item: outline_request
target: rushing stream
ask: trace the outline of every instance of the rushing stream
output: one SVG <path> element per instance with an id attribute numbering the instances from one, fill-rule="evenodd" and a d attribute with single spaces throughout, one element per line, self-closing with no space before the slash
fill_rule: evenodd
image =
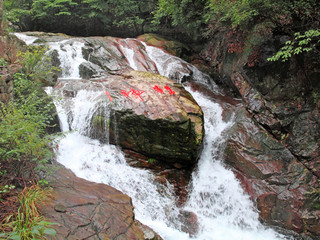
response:
<path id="1" fill-rule="evenodd" d="M 71 170 L 78 176 L 94 182 L 105 183 L 118 189 L 131 197 L 135 208 L 135 215 L 138 220 L 152 228 L 167 240 L 199 239 L 204 240 L 265 240 L 286 239 L 285 237 L 270 229 L 265 228 L 258 220 L 258 214 L 249 198 L 243 191 L 238 180 L 234 176 L 233 172 L 225 167 L 220 152 L 224 145 L 226 130 L 233 124 L 232 119 L 228 122 L 223 121 L 221 106 L 197 92 L 193 92 L 190 88 L 186 87 L 202 108 L 205 118 L 205 131 L 204 148 L 197 166 L 192 175 L 192 180 L 189 186 L 188 199 L 184 206 L 177 206 L 175 193 L 169 183 L 165 186 L 155 182 L 153 172 L 132 167 L 127 164 L 123 153 L 115 145 L 102 144 L 97 140 L 91 139 L 84 134 L 88 129 L 87 125 L 97 98 L 105 92 L 79 90 L 74 98 L 66 100 L 57 89 L 52 93 L 62 99 L 56 101 L 62 128 L 65 132 L 71 130 L 60 141 L 57 150 L 57 160 Z M 179 65 L 181 60 L 173 59 L 179 64 L 167 64 L 168 58 L 175 58 L 159 49 L 145 46 L 147 54 L 155 63 L 160 74 L 169 76 L 175 72 L 179 72 Z M 179 216 L 183 210 L 195 213 L 199 222 L 199 232 L 194 236 L 189 236 L 189 234 L 182 231 L 183 225 Z M 74 52 L 73 57 L 69 56 L 68 61 L 76 61 L 68 64 L 74 67 L 66 70 L 63 77 L 75 79 L 79 77 L 78 72 L 73 69 L 82 61 L 80 52 Z M 128 62 L 135 68 L 134 57 L 135 52 L 126 47 L 127 51 L 125 56 L 129 58 Z M 206 83 L 208 78 L 193 68 L 194 75 L 201 83 Z M 69 49 L 63 53 L 76 51 L 77 46 L 73 50 Z M 55 42 L 52 47 L 59 50 Z M 216 88 L 214 85 L 207 88 Z"/>

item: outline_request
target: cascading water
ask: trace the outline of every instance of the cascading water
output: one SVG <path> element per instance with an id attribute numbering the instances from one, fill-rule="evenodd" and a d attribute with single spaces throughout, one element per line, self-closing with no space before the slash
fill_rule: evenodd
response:
<path id="1" fill-rule="evenodd" d="M 193 171 L 188 201 L 185 205 L 185 209 L 192 211 L 197 214 L 201 227 L 200 233 L 197 239 L 212 239 L 216 240 L 235 239 L 251 240 L 262 239 L 282 239 L 283 237 L 270 230 L 266 230 L 258 221 L 258 214 L 255 210 L 252 203 L 247 195 L 245 195 L 239 183 L 236 179 L 232 171 L 226 169 L 221 160 L 222 158 L 220 153 L 223 147 L 225 130 L 233 124 L 232 121 L 226 123 L 222 119 L 222 108 L 217 104 L 205 98 L 199 93 L 187 89 L 193 96 L 204 111 L 205 119 L 205 126 L 206 134 L 203 151 L 199 161 L 197 171 Z"/>
<path id="2" fill-rule="evenodd" d="M 57 50 L 58 56 L 60 62 L 60 66 L 62 70 L 62 74 L 61 78 L 65 78 L 80 79 L 79 68 L 80 64 L 87 61 L 83 58 L 82 51 L 83 46 L 84 48 L 84 43 L 80 41 L 75 41 L 65 40 L 61 41 L 52 43 L 49 44 L 51 52 L 52 51 Z"/>
<path id="3" fill-rule="evenodd" d="M 206 133 L 204 150 L 200 159 L 197 170 L 193 173 L 192 182 L 190 186 L 189 198 L 184 207 L 177 207 L 176 198 L 170 185 L 165 186 L 156 182 L 151 172 L 131 167 L 127 164 L 121 151 L 112 145 L 102 144 L 83 135 L 88 127 L 87 123 L 92 111 L 96 106 L 97 99 L 105 93 L 102 92 L 82 90 L 71 100 L 66 97 L 59 102 L 62 109 L 61 103 L 68 101 L 69 108 L 59 113 L 65 115 L 72 115 L 73 122 L 63 122 L 64 126 L 69 125 L 73 132 L 69 133 L 60 141 L 56 159 L 70 169 L 78 176 L 96 182 L 108 184 L 131 196 L 135 209 L 136 218 L 156 231 L 165 239 L 169 240 L 184 239 L 199 239 L 226 240 L 233 239 L 254 240 L 258 239 L 265 240 L 282 239 L 275 232 L 265 229 L 258 221 L 258 215 L 248 197 L 243 192 L 238 182 L 231 171 L 226 169 L 220 160 L 219 147 L 223 147 L 223 133 L 233 122 L 223 122 L 221 114 L 222 110 L 219 105 L 205 98 L 198 93 L 192 93 L 204 112 Z M 179 214 L 182 210 L 191 211 L 197 215 L 199 223 L 199 233 L 191 238 L 188 234 L 181 231 L 182 222 L 180 222 Z"/>
<path id="4" fill-rule="evenodd" d="M 166 240 L 188 239 L 207 240 L 266 240 L 285 239 L 287 238 L 261 225 L 258 220 L 258 215 L 247 195 L 245 195 L 239 183 L 232 172 L 225 167 L 219 153 L 223 147 L 226 131 L 234 122 L 226 122 L 222 121 L 222 109 L 220 105 L 208 99 L 197 92 L 187 89 L 194 97 L 203 110 L 205 118 L 205 131 L 204 148 L 196 169 L 192 175 L 192 180 L 189 187 L 188 199 L 184 206 L 177 206 L 175 194 L 170 184 L 163 185 L 158 182 L 150 171 L 135 168 L 128 165 L 122 152 L 115 146 L 107 144 L 102 144 L 97 140 L 90 139 L 87 135 L 90 128 L 88 124 L 94 110 L 101 107 L 100 97 L 105 94 L 103 90 L 96 89 L 92 90 L 81 90 L 76 92 L 75 96 L 69 97 L 59 88 L 52 92 L 57 98 L 56 103 L 63 130 L 73 130 L 60 139 L 57 151 L 57 161 L 69 168 L 78 176 L 94 182 L 104 183 L 114 187 L 127 194 L 132 198 L 136 218 L 156 231 Z M 172 57 L 158 49 L 145 46 L 151 59 L 154 59 L 159 72 L 164 75 L 170 76 L 171 71 L 176 72 L 180 70 L 165 68 L 168 59 Z M 183 230 L 184 223 L 180 216 L 183 211 L 196 213 L 199 225 L 198 232 L 191 236 Z M 102 108 L 107 111 L 108 106 L 103 104 Z M 66 76 L 73 79 L 75 76 Z M 74 58 L 70 56 L 70 62 Z"/>
<path id="5" fill-rule="evenodd" d="M 23 41 L 28 45 L 29 45 L 35 42 L 38 38 L 33 36 L 29 36 L 25 34 L 21 33 L 14 33 L 15 36 L 19 38 L 19 39 Z"/>

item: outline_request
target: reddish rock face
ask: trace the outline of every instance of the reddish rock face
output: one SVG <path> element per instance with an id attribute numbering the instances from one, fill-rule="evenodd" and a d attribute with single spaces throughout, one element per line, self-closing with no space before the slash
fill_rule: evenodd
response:
<path id="1" fill-rule="evenodd" d="M 130 197 L 113 188 L 103 184 L 93 183 L 77 177 L 68 170 L 61 166 L 52 176 L 53 180 L 54 198 L 46 203 L 42 210 L 45 217 L 49 218 L 53 222 L 58 223 L 55 226 L 57 233 L 56 239 L 60 240 L 73 239 L 146 239 L 144 235 L 153 233 L 153 239 L 162 239 L 149 228 L 143 225 L 134 218 L 133 208 Z"/>
<path id="2" fill-rule="evenodd" d="M 235 124 L 231 130 L 230 134 L 230 138 L 227 142 L 225 153 L 225 158 L 226 162 L 234 167 L 238 171 L 235 171 L 237 177 L 241 182 L 244 188 L 254 201 L 256 201 L 261 220 L 273 225 L 280 226 L 298 232 L 304 232 L 313 235 L 320 235 L 315 226 L 315 220 L 320 218 L 319 211 L 307 205 L 313 200 L 309 194 L 313 189 L 319 187 L 317 179 L 310 170 L 297 160 L 287 148 L 274 138 L 255 124 L 249 117 L 245 110 L 238 107 L 236 110 Z"/>
<path id="3" fill-rule="evenodd" d="M 320 206 L 319 197 L 312 196 L 311 192 L 319 191 L 320 163 L 320 101 L 316 96 L 319 91 L 319 84 L 315 82 L 315 76 L 319 76 L 319 62 L 317 56 L 313 57 L 299 58 L 292 57 L 286 62 L 270 62 L 266 60 L 277 52 L 275 43 L 284 36 L 266 36 L 261 42 L 255 43 L 259 49 L 259 61 L 250 64 L 250 58 L 254 53 L 254 47 L 247 48 L 252 52 L 245 51 L 234 54 L 228 53 L 226 41 L 227 32 L 219 31 L 204 49 L 200 55 L 212 67 L 215 74 L 221 76 L 221 81 L 233 89 L 241 98 L 246 109 L 250 113 L 250 117 L 264 128 L 267 136 L 263 138 L 262 127 L 258 132 L 250 126 L 255 125 L 242 122 L 234 132 L 234 136 L 228 143 L 227 159 L 237 170 L 237 175 L 249 193 L 258 203 L 262 218 L 274 224 L 283 226 L 298 231 L 305 231 L 314 236 L 320 237 L 319 229 L 314 226 L 319 225 L 319 214 L 316 209 Z M 274 142 L 278 141 L 279 151 L 285 147 L 284 158 L 278 154 L 274 157 L 275 149 L 267 146 L 262 141 L 268 137 Z M 249 40 L 256 33 L 252 32 L 248 37 Z"/>
<path id="4" fill-rule="evenodd" d="M 195 213 L 186 211 L 181 211 L 179 216 L 181 220 L 182 224 L 183 223 L 182 227 L 182 231 L 189 233 L 190 236 L 195 236 L 199 230 L 199 224 L 197 216 Z"/>

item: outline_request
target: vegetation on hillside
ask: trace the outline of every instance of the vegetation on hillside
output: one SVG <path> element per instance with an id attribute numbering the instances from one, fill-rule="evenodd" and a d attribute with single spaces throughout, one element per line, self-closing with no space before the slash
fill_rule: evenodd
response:
<path id="1" fill-rule="evenodd" d="M 9 53 L 3 50 L 1 53 L 7 53 L 0 57 L 1 68 L 2 70 L 13 65 L 21 65 L 15 69 L 21 69 L 13 74 L 12 96 L 8 103 L 0 102 L 0 200 L 0 235 L 1 239 L 38 239 L 46 234 L 54 235 L 55 231 L 50 227 L 51 223 L 47 222 L 41 215 L 38 209 L 39 205 L 48 194 L 47 190 L 42 189 L 39 184 L 41 181 L 36 173 L 41 168 L 45 167 L 46 162 L 53 156 L 50 146 L 52 138 L 47 132 L 54 124 L 54 106 L 50 98 L 43 92 L 41 79 L 45 77 L 46 73 L 39 67 L 44 55 L 44 50 L 38 47 L 32 48 L 25 52 L 21 52 L 15 57 L 8 57 Z M 10 52 L 16 55 L 16 50 Z M 1 44 L 5 38 L 1 37 Z M 10 59 L 16 59 L 12 63 Z"/>
<path id="2" fill-rule="evenodd" d="M 117 29 L 121 32 L 122 28 L 129 33 L 142 33 L 146 24 L 151 22 L 151 13 L 155 5 L 155 0 L 147 0 L 143 1 L 135 0 L 50 0 L 5 0 L 5 7 L 7 14 L 7 18 L 22 31 L 29 30 L 36 30 L 56 32 L 64 32 L 73 35 L 110 35 L 111 29 Z"/>
<path id="3" fill-rule="evenodd" d="M 13 27 L 18 27 L 20 31 L 35 30 L 57 32 L 62 32 L 73 35 L 105 35 L 132 36 L 147 32 L 170 32 L 173 27 L 191 39 L 211 38 L 218 31 L 224 30 L 229 33 L 231 52 L 236 52 L 243 47 L 241 43 L 247 40 L 245 36 L 251 31 L 255 31 L 263 37 L 278 35 L 288 35 L 287 44 L 273 61 L 279 58 L 283 60 L 293 54 L 299 54 L 308 52 L 311 46 L 312 50 L 319 49 L 319 35 L 306 36 L 312 32 L 319 32 L 320 12 L 320 2 L 316 0 L 286 0 L 282 1 L 274 0 L 201 0 L 197 1 L 191 0 L 146 0 L 142 1 L 136 0 L 4 0 L 5 18 L 9 20 Z M 300 40 L 304 40 L 308 42 L 307 46 Z M 280 43 L 278 49 L 284 46 L 284 43 Z M 278 55 L 284 53 L 283 58 Z M 232 44 L 239 42 L 240 44 Z"/>

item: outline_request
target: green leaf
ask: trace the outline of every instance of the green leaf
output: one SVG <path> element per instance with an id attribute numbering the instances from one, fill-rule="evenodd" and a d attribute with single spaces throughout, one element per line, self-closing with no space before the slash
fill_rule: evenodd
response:
<path id="1" fill-rule="evenodd" d="M 56 230 L 52 228 L 47 228 L 44 230 L 44 234 L 51 235 L 52 236 L 56 236 Z"/>
<path id="2" fill-rule="evenodd" d="M 32 226 L 31 233 L 35 235 L 39 235 L 40 234 L 39 230 L 39 226 L 34 226 L 33 228 Z"/>
<path id="3" fill-rule="evenodd" d="M 60 12 L 55 14 L 57 16 L 63 15 L 67 15 L 69 16 L 72 14 L 69 12 Z"/>
<path id="4" fill-rule="evenodd" d="M 9 235 L 11 240 L 21 240 L 21 237 L 18 235 L 20 234 L 14 233 Z"/>

